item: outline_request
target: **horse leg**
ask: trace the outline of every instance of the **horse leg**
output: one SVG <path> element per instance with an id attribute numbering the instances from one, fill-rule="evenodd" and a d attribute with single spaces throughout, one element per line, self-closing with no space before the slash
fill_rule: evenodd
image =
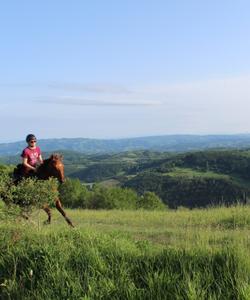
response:
<path id="1" fill-rule="evenodd" d="M 71 221 L 66 215 L 65 211 L 63 210 L 62 205 L 60 199 L 57 199 L 56 202 L 56 207 L 57 209 L 62 215 L 65 219 L 68 224 L 72 227 L 74 227 L 74 226 Z"/>
<path id="2" fill-rule="evenodd" d="M 43 208 L 43 210 L 47 213 L 48 217 L 48 219 L 43 223 L 46 224 L 50 224 L 51 222 L 51 211 L 48 205 L 44 205 Z"/>

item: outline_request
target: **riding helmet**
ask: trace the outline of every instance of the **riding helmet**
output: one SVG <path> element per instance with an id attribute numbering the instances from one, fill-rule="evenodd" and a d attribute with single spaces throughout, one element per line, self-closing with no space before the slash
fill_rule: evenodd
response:
<path id="1" fill-rule="evenodd" d="M 34 140 L 32 139 L 36 140 L 36 138 L 34 134 L 28 134 L 26 138 L 26 142 L 29 143 L 29 141 Z"/>

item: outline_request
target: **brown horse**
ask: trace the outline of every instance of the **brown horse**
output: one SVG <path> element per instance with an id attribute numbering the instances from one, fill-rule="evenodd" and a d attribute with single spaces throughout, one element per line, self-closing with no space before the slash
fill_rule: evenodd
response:
<path id="1" fill-rule="evenodd" d="M 62 156 L 58 154 L 52 154 L 49 159 L 44 160 L 43 164 L 40 165 L 35 172 L 29 169 L 22 164 L 19 164 L 15 169 L 13 174 L 14 176 L 14 181 L 16 185 L 23 178 L 34 177 L 42 180 L 46 180 L 50 178 L 51 177 L 57 178 L 60 183 L 62 183 L 65 181 L 64 170 L 64 166 L 62 160 Z M 65 211 L 63 210 L 61 202 L 59 198 L 58 198 L 55 203 L 57 209 L 62 215 L 70 226 L 74 227 L 71 221 L 66 215 Z M 47 213 L 48 217 L 46 223 L 49 224 L 51 223 L 51 210 L 48 205 L 44 205 L 43 208 L 46 213 Z"/>

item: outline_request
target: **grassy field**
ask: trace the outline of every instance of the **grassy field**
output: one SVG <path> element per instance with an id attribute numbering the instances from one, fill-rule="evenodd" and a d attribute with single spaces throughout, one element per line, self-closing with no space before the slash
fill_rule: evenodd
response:
<path id="1" fill-rule="evenodd" d="M 213 178 L 219 178 L 230 179 L 230 176 L 225 174 L 221 174 L 210 171 L 200 171 L 189 168 L 178 168 L 176 167 L 170 172 L 165 173 L 165 175 L 167 175 L 175 177 L 182 177 L 191 178 L 196 177 Z"/>
<path id="2" fill-rule="evenodd" d="M 250 299 L 250 206 L 226 207 L 197 210 L 183 210 L 159 212 L 133 211 L 111 211 L 67 210 L 77 228 L 70 229 L 59 214 L 53 210 L 53 220 L 50 226 L 42 225 L 46 215 L 41 211 L 35 211 L 30 221 L 12 220 L 2 215 L 0 223 L 0 299 L 190 299 Z"/>

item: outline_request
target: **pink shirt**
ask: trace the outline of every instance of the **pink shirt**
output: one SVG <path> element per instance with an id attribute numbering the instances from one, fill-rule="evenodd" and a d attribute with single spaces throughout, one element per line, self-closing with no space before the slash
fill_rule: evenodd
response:
<path id="1" fill-rule="evenodd" d="M 38 158 L 41 154 L 41 151 L 39 147 L 37 145 L 36 148 L 32 149 L 31 149 L 28 147 L 25 148 L 22 153 L 21 157 L 29 159 L 27 161 L 31 166 L 35 167 L 37 162 L 38 162 Z"/>

